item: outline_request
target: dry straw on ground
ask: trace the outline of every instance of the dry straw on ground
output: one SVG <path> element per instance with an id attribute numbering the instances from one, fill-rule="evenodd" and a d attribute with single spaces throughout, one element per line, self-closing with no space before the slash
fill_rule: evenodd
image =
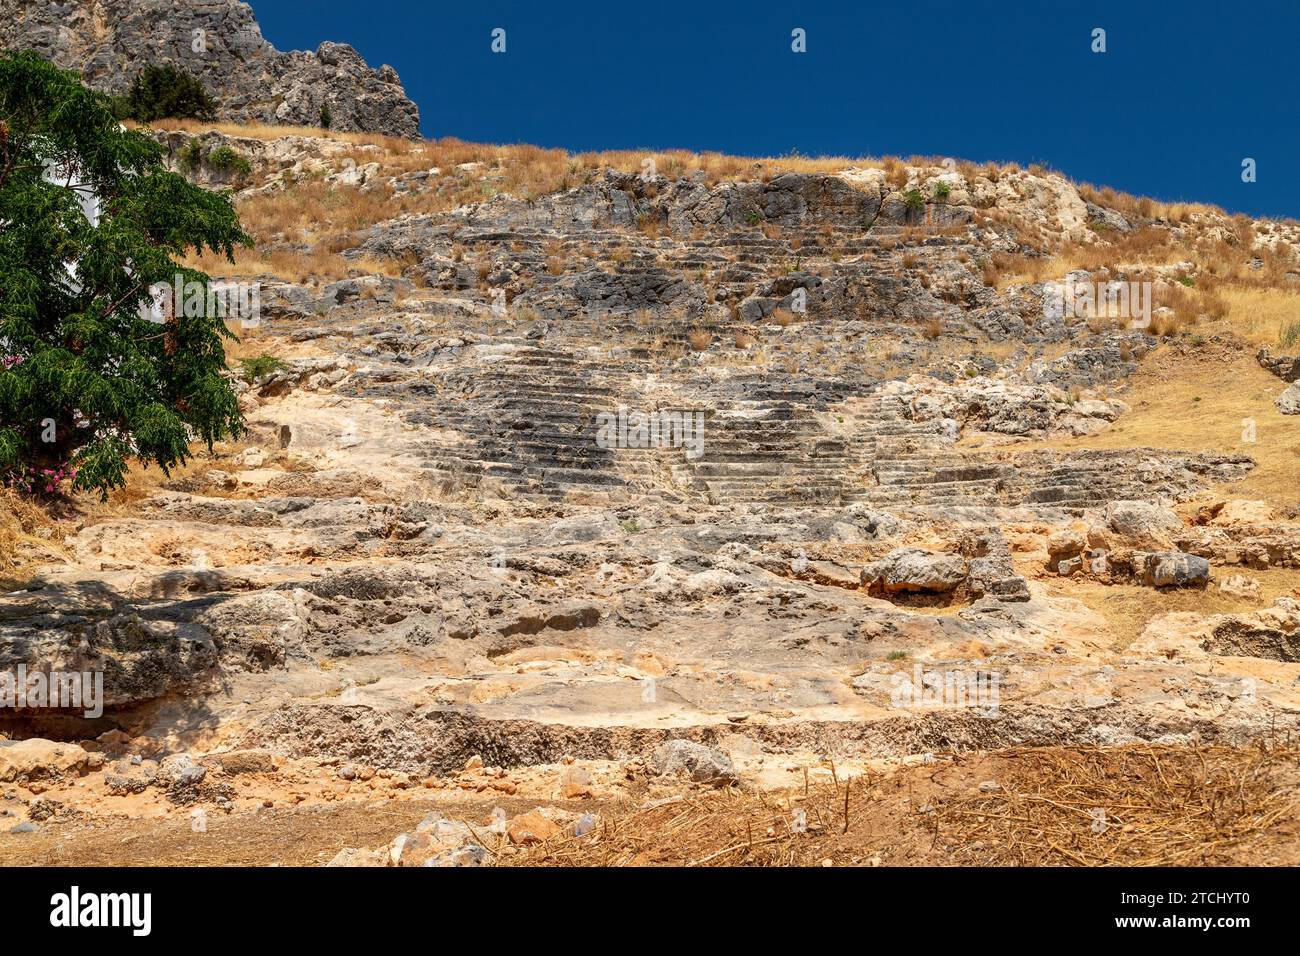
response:
<path id="1" fill-rule="evenodd" d="M 514 866 L 743 865 L 757 866 L 885 863 L 1020 865 L 1205 865 L 1234 861 L 1236 850 L 1262 856 L 1294 845 L 1300 748 L 1278 744 L 1241 747 L 1014 748 L 985 755 L 963 755 L 889 776 L 870 773 L 777 792 L 738 790 L 700 791 L 641 805 L 626 803 L 604 811 L 597 829 L 580 839 L 571 835 L 497 856 L 497 864 Z M 1000 789 L 985 793 L 976 784 L 986 775 L 996 776 Z"/>
<path id="2" fill-rule="evenodd" d="M 1025 866 L 1047 865 L 1128 866 L 1212 865 L 1230 861 L 1232 851 L 1256 839 L 1266 839 L 1273 825 L 1296 810 L 1295 773 L 1300 754 L 1296 748 L 1138 747 L 1121 749 L 1042 750 L 1028 749 L 1001 752 L 1010 770 L 1001 781 L 1002 790 L 953 801 L 936 813 L 936 827 L 965 845 L 981 842 L 986 848 L 981 863 Z"/>

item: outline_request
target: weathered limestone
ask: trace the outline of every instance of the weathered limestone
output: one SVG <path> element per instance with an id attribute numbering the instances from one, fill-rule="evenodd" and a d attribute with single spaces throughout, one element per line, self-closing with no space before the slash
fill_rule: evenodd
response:
<path id="1" fill-rule="evenodd" d="M 174 3 L 163 0 L 65 0 L 55 3 L 0 0 L 0 49 L 31 49 L 64 68 L 79 71 L 88 84 L 105 92 L 123 93 L 143 66 L 171 64 L 198 77 L 218 102 L 219 119 L 230 122 L 249 122 L 318 127 L 323 106 L 329 108 L 332 129 L 364 131 L 413 138 L 419 135 L 419 109 L 406 96 L 393 67 L 370 68 L 350 45 L 325 41 L 313 52 L 280 52 L 264 39 L 248 4 L 237 0 Z"/>

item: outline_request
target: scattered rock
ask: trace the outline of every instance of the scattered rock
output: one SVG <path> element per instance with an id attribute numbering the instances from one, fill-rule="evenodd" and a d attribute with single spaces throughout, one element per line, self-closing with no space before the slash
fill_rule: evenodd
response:
<path id="1" fill-rule="evenodd" d="M 1300 380 L 1293 383 L 1280 395 L 1275 400 L 1275 404 L 1283 414 L 1292 415 L 1300 414 Z"/>
<path id="2" fill-rule="evenodd" d="M 1261 585 L 1258 579 L 1252 578 L 1242 575 L 1233 575 L 1219 583 L 1220 590 L 1224 593 L 1237 598 L 1252 600 L 1258 600 L 1261 595 Z"/>
<path id="3" fill-rule="evenodd" d="M 1158 588 L 1173 587 L 1203 587 L 1209 582 L 1210 570 L 1208 561 L 1198 556 L 1179 552 L 1165 552 L 1145 555 L 1142 573 L 1142 583 Z"/>
<path id="4" fill-rule="evenodd" d="M 0 782 L 10 782 L 62 777 L 68 774 L 83 774 L 88 768 L 92 756 L 78 745 L 59 743 L 39 738 L 17 741 L 0 739 Z"/>
<path id="5" fill-rule="evenodd" d="M 532 811 L 510 819 L 507 828 L 507 834 L 511 843 L 518 845 L 529 845 L 543 842 L 561 833 L 559 826 L 536 811 Z"/>
<path id="6" fill-rule="evenodd" d="M 694 742 L 685 740 L 672 740 L 655 749 L 650 762 L 655 772 L 661 776 L 684 774 L 694 782 L 722 785 L 732 782 L 736 779 L 732 759 L 722 752 Z"/>

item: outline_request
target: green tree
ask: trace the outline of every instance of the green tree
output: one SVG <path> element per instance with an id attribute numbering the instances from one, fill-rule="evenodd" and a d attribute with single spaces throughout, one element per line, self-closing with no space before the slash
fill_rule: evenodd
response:
<path id="1" fill-rule="evenodd" d="M 251 245 L 227 195 L 203 190 L 164 168 L 162 147 L 144 134 L 121 127 L 106 96 L 85 88 L 74 74 L 57 69 L 31 52 L 0 55 L 0 474 L 10 477 L 75 469 L 74 489 L 106 490 L 123 485 L 129 456 L 169 469 L 189 459 L 191 441 L 213 442 L 243 432 L 243 420 L 225 369 L 223 338 L 234 338 L 207 300 L 157 323 L 140 315 L 155 283 L 208 282 L 206 274 L 179 266 L 178 258 L 207 248 L 232 260 L 235 245 Z"/>
<path id="2" fill-rule="evenodd" d="M 135 77 L 127 93 L 116 101 L 115 106 L 119 118 L 148 122 L 164 118 L 188 118 L 213 121 L 217 105 L 197 78 L 171 65 L 149 65 Z"/>

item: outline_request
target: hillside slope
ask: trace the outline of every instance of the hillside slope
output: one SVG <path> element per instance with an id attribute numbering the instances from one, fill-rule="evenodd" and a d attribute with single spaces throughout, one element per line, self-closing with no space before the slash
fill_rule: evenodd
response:
<path id="1" fill-rule="evenodd" d="M 62 525 L 66 554 L 49 553 L 0 604 L 0 663 L 103 668 L 109 702 L 99 721 L 27 712 L 10 720 L 12 734 L 84 741 L 87 751 L 23 796 L 23 813 L 61 835 L 78 833 L 77 812 L 130 818 L 123 832 L 168 833 L 168 853 L 201 854 L 174 834 L 176 813 L 252 814 L 260 807 L 324 807 L 355 840 L 344 860 L 379 862 L 371 848 L 403 830 L 397 859 L 482 862 L 467 832 L 386 813 L 382 835 L 354 811 L 378 795 L 482 823 L 497 802 L 525 820 L 491 844 L 502 859 L 526 853 L 528 826 L 565 843 L 553 861 L 691 862 L 668 853 L 677 826 L 697 827 L 699 859 L 724 850 L 751 804 L 691 803 L 693 817 L 640 820 L 663 841 L 659 856 L 572 835 L 584 812 L 621 822 L 646 801 L 732 782 L 826 797 L 852 775 L 882 800 L 853 838 L 741 853 L 750 862 L 1018 862 L 1127 862 L 1277 861 L 1294 822 L 1295 759 L 1285 742 L 1300 728 L 1300 416 L 1284 397 L 1300 368 L 1298 226 L 1229 216 L 1208 206 L 1168 206 L 1078 185 L 1045 170 L 927 160 L 748 159 L 680 153 L 595 155 L 253 127 L 162 124 L 173 163 L 199 182 L 231 188 L 258 247 L 234 265 L 201 261 L 214 275 L 259 285 L 262 312 L 230 357 L 252 434 L 168 478 L 142 471 L 105 506 L 85 499 Z M 1048 821 L 1070 853 L 1022 846 L 1028 831 L 920 847 L 921 804 L 954 825 L 969 809 L 1022 818 L 1025 793 L 1051 798 L 1067 763 L 1122 820 L 1138 778 L 1152 802 L 1140 846 L 1078 814 Z M 1198 787 L 1259 786 L 1211 839 L 1161 824 L 1189 791 L 1151 788 L 1155 768 L 1198 773 L 1210 744 L 1215 770 Z M 1086 315 L 1061 306 L 1048 283 L 1064 279 L 1095 290 L 1135 282 L 1132 301 Z M 52 859 L 53 845 L 0 834 L 0 856 Z M 969 752 L 1025 749 L 1047 763 L 1031 774 L 1018 756 L 962 768 Z M 954 769 L 953 789 L 912 790 L 934 762 Z M 337 848 L 291 811 L 286 832 L 308 833 L 322 859 Z M 121 863 L 110 844 L 90 842 L 89 859 Z M 284 847 L 250 852 L 258 861 L 300 858 Z M 212 164 L 222 145 L 247 162 Z M 1015 779 L 1000 795 L 983 774 Z"/>

